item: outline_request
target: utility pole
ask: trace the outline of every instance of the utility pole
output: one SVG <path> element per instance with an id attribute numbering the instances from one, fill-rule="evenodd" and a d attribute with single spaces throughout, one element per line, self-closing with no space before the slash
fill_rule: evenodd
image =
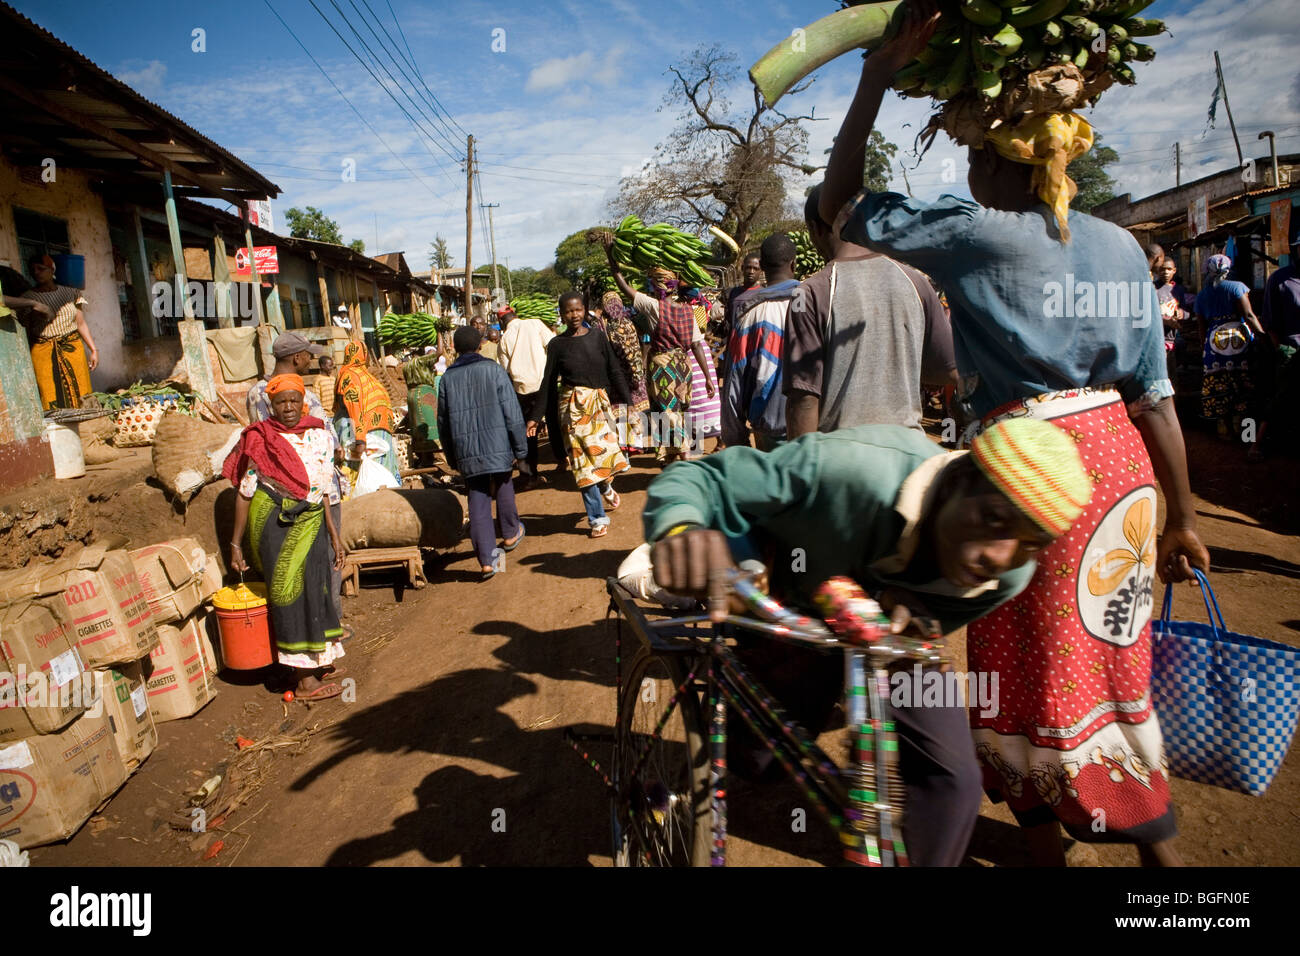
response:
<path id="1" fill-rule="evenodd" d="M 1175 142 L 1175 156 L 1176 178 L 1176 187 L 1181 185 L 1181 163 L 1180 142 Z"/>
<path id="2" fill-rule="evenodd" d="M 500 288 L 499 281 L 499 275 L 496 255 L 494 235 L 493 209 L 499 207 L 499 203 L 482 204 L 482 208 L 488 209 L 490 248 L 492 257 L 493 269 L 493 290 Z"/>
<path id="3" fill-rule="evenodd" d="M 507 270 L 507 293 L 508 299 L 513 299 L 512 282 L 510 272 L 508 256 L 505 261 Z"/>
<path id="4" fill-rule="evenodd" d="M 467 158 L 466 165 L 467 187 L 466 220 L 465 285 L 464 290 L 464 315 L 467 324 L 472 317 L 472 219 L 473 197 L 473 153 L 474 139 L 472 135 L 467 135 Z"/>
<path id="5" fill-rule="evenodd" d="M 1239 168 L 1244 164 L 1244 160 L 1229 102 L 1226 86 L 1223 75 L 1218 51 L 1216 49 L 1214 56 L 1216 67 L 1216 72 L 1226 111 L 1229 119 L 1230 127 L 1234 140 L 1239 161 Z"/>

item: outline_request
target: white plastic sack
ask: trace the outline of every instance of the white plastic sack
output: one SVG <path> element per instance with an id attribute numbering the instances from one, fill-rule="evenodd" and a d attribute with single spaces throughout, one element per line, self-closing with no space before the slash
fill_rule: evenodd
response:
<path id="1" fill-rule="evenodd" d="M 361 496 L 385 488 L 401 488 L 400 482 L 383 466 L 367 454 L 362 460 L 359 467 L 357 480 L 354 489 L 354 496 Z"/>

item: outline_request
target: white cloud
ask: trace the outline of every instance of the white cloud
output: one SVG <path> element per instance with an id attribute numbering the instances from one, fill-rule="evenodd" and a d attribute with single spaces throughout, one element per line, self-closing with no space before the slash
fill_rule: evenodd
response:
<path id="1" fill-rule="evenodd" d="M 166 64 L 158 60 L 153 60 L 137 68 L 119 70 L 113 76 L 147 98 L 156 99 L 162 93 L 167 70 Z"/>
<path id="2" fill-rule="evenodd" d="M 576 88 L 580 90 L 589 86 L 606 87 L 613 85 L 620 77 L 618 66 L 622 53 L 622 48 L 614 47 L 606 51 L 604 58 L 599 61 L 593 52 L 587 51 L 566 57 L 546 60 L 531 71 L 525 84 L 525 92 L 532 93 L 564 88 Z"/>

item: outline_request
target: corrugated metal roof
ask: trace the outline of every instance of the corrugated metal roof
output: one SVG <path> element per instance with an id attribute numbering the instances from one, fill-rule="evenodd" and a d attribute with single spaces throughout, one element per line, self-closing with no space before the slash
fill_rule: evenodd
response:
<path id="1" fill-rule="evenodd" d="M 140 143 L 141 147 L 177 165 L 177 170 L 218 196 L 239 192 L 272 198 L 282 192 L 275 183 L 174 115 L 149 100 L 7 4 L 0 2 L 0 24 L 6 43 L 0 66 L 0 94 L 6 96 L 6 111 L 17 119 L 7 118 L 1 134 L 20 149 L 26 141 L 52 138 L 90 159 L 134 161 L 142 167 L 138 172 L 154 172 L 151 162 L 90 130 L 82 129 L 70 136 L 56 132 L 78 124 L 66 116 L 82 117 L 130 139 L 129 132 L 159 131 L 167 142 Z M 54 118 L 53 122 L 25 121 L 24 111 Z M 217 166 L 217 170 L 186 171 L 185 163 Z M 87 86 L 99 86 L 107 96 L 97 96 Z M 55 112 L 43 109 L 41 102 L 53 105 Z"/>

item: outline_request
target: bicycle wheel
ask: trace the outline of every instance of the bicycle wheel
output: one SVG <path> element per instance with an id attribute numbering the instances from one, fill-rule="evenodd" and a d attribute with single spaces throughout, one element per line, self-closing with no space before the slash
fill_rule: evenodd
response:
<path id="1" fill-rule="evenodd" d="M 620 703 L 614 762 L 615 796 L 612 808 L 615 866 L 708 866 L 710 857 L 711 821 L 708 788 L 709 764 L 702 709 L 697 690 L 686 688 L 657 738 L 654 731 L 688 672 L 681 657 L 655 655 L 648 646 L 640 647 L 630 664 Z M 642 762 L 641 756 L 648 744 L 650 751 Z"/>

